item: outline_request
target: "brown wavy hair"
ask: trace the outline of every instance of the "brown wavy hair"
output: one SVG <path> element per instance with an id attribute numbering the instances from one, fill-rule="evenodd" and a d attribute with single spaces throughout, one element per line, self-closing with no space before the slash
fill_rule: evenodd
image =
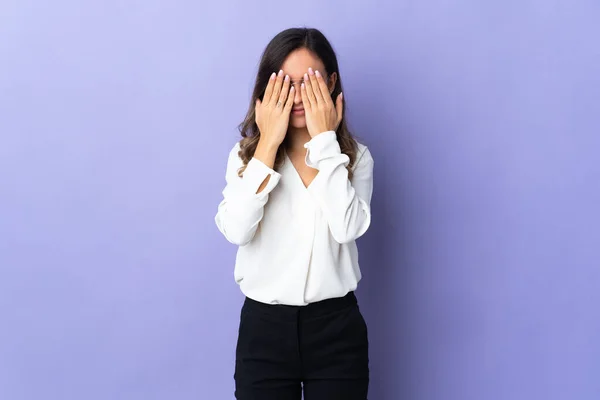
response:
<path id="1" fill-rule="evenodd" d="M 319 30 L 312 28 L 290 28 L 279 33 L 269 42 L 262 55 L 259 65 L 254 88 L 248 111 L 244 120 L 238 127 L 241 134 L 239 157 L 243 160 L 243 166 L 238 170 L 238 175 L 242 176 L 247 164 L 253 156 L 260 138 L 260 133 L 255 120 L 255 103 L 258 98 L 262 99 L 270 76 L 273 71 L 279 71 L 288 55 L 298 49 L 306 48 L 318 57 L 323 63 L 328 76 L 335 72 L 337 76 L 336 84 L 331 95 L 334 105 L 338 95 L 342 92 L 342 84 L 336 55 L 330 43 Z M 347 167 L 349 178 L 352 178 L 352 169 L 356 160 L 357 143 L 348 129 L 345 117 L 345 97 L 343 107 L 343 117 L 336 131 L 337 138 L 342 152 L 348 156 L 350 160 Z M 284 163 L 286 138 L 277 151 L 274 169 L 278 169 Z"/>

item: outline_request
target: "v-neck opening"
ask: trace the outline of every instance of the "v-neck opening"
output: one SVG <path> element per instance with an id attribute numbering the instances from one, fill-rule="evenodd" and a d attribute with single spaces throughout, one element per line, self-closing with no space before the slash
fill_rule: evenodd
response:
<path id="1" fill-rule="evenodd" d="M 315 176 L 308 185 L 305 185 L 305 184 L 300 174 L 293 163 L 286 150 L 285 152 L 286 162 L 289 162 L 290 166 L 292 169 L 296 178 L 299 182 L 302 187 L 308 192 L 309 188 L 312 184 L 316 178 L 316 174 Z"/>

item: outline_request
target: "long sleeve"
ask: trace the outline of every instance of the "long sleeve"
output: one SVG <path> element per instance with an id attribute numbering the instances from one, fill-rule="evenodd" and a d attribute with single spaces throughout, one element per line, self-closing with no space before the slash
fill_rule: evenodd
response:
<path id="1" fill-rule="evenodd" d="M 264 207 L 268 200 L 269 194 L 279 182 L 281 175 L 253 157 L 249 162 L 241 178 L 236 172 L 244 164 L 238 155 L 240 148 L 238 142 L 231 151 L 228 159 L 226 175 L 226 186 L 223 191 L 223 199 L 219 205 L 215 220 L 217 226 L 226 239 L 232 243 L 242 246 L 248 244 L 254 236 L 258 226 L 263 217 Z M 269 174 L 271 176 L 266 186 L 260 193 L 256 193 L 262 183 Z"/>
<path id="2" fill-rule="evenodd" d="M 337 242 L 343 244 L 355 240 L 364 234 L 370 225 L 371 217 L 370 205 L 373 188 L 373 173 L 374 161 L 367 147 L 357 156 L 358 160 L 354 168 L 352 182 L 348 178 L 348 172 L 346 168 L 349 162 L 349 157 L 342 153 L 334 131 L 328 131 L 314 137 L 304 145 L 308 149 L 306 157 L 306 164 L 311 167 L 320 170 L 307 189 L 319 205 L 326 219 L 332 235 Z"/>

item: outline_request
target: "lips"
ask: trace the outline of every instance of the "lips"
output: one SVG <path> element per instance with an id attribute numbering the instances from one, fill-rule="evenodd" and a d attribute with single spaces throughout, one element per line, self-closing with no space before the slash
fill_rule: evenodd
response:
<path id="1" fill-rule="evenodd" d="M 304 108 L 300 108 L 298 109 L 292 109 L 292 113 L 295 114 L 299 114 L 297 115 L 304 114 Z"/>

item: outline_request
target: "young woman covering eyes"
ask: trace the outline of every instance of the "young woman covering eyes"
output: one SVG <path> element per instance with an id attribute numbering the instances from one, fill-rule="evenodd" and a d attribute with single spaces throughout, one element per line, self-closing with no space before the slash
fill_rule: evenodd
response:
<path id="1" fill-rule="evenodd" d="M 317 29 L 291 28 L 276 35 L 263 52 L 248 113 L 240 128 L 242 138 L 229 153 L 226 174 L 226 184 L 215 220 L 219 229 L 228 240 L 238 246 L 234 276 L 246 298 L 241 311 L 235 370 L 236 398 L 240 400 L 300 400 L 303 391 L 305 400 L 366 400 L 369 382 L 369 365 L 367 327 L 359 309 L 354 292 L 361 278 L 356 241 L 368 229 L 371 219 L 370 203 L 373 189 L 373 159 L 367 147 L 354 139 L 347 128 L 341 78 L 336 55 L 329 41 Z"/>

